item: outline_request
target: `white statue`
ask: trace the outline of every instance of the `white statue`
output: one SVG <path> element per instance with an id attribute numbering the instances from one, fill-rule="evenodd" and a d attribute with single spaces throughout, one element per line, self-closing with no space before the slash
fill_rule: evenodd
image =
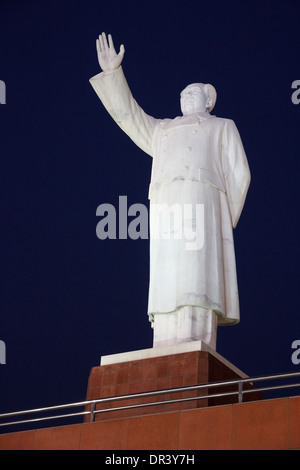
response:
<path id="1" fill-rule="evenodd" d="M 233 121 L 209 115 L 216 102 L 216 91 L 212 85 L 198 83 L 187 86 L 180 95 L 180 102 L 183 115 L 174 119 L 156 119 L 146 114 L 133 98 L 121 66 L 125 50 L 123 44 L 117 55 L 111 37 L 102 33 L 97 41 L 98 59 L 102 72 L 91 78 L 90 82 L 106 109 L 121 128 L 141 149 L 153 158 L 151 182 L 149 194 L 150 204 L 150 277 L 148 315 L 154 329 L 154 347 L 202 339 L 211 349 L 216 349 L 217 326 L 237 324 L 240 318 L 235 258 L 232 228 L 236 226 L 242 210 L 250 181 L 250 173 L 246 157 L 238 131 Z M 156 207 L 161 204 L 182 209 L 183 225 L 196 233 L 199 228 L 203 235 L 203 243 L 193 249 L 187 249 L 187 240 L 177 235 L 178 224 L 170 222 L 167 237 Z M 200 225 L 196 216 L 198 207 L 203 208 L 203 217 Z M 187 215 L 184 209 L 193 208 Z"/>

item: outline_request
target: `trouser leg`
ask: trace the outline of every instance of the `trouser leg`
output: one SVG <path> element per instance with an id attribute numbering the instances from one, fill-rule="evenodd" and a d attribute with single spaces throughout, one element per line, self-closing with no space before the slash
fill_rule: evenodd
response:
<path id="1" fill-rule="evenodd" d="M 177 340 L 177 316 L 176 312 L 172 313 L 154 314 L 153 335 L 153 347 L 167 346 L 169 345 L 176 344 Z"/>
<path id="2" fill-rule="evenodd" d="M 198 307 L 184 306 L 177 310 L 177 343 L 201 340 L 210 347 L 215 350 L 216 349 L 217 329 L 217 315 L 214 311 Z"/>
<path id="3" fill-rule="evenodd" d="M 193 341 L 197 340 L 201 340 L 210 347 L 215 350 L 216 349 L 217 329 L 217 316 L 214 311 L 198 307 L 184 306 L 179 308 L 176 312 L 159 314 L 155 314 L 154 318 L 153 333 L 153 347 L 157 347 Z"/>
<path id="4" fill-rule="evenodd" d="M 192 336 L 193 322 L 193 307 L 189 306 L 182 306 L 184 307 L 180 307 L 177 311 L 177 343 L 179 343 L 188 342 L 193 340 Z"/>
<path id="5" fill-rule="evenodd" d="M 193 307 L 192 326 L 192 340 L 201 340 L 210 347 L 215 350 L 216 350 L 217 333 L 218 317 L 216 313 L 212 310 L 204 309 L 200 307 Z"/>

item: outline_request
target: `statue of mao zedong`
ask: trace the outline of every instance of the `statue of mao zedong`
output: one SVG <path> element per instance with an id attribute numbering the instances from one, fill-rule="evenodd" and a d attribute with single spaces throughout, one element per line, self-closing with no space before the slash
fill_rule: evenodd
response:
<path id="1" fill-rule="evenodd" d="M 216 117 L 210 114 L 216 102 L 216 89 L 210 84 L 194 83 L 187 86 L 180 94 L 181 116 L 171 119 L 160 119 L 149 116 L 134 100 L 121 66 L 125 51 L 124 46 L 116 53 L 111 35 L 102 33 L 96 41 L 99 62 L 102 72 L 91 78 L 90 83 L 110 115 L 120 127 L 142 150 L 153 158 L 149 195 L 150 203 L 150 276 L 148 306 L 148 314 L 154 331 L 153 347 L 169 345 L 197 340 L 201 340 L 211 348 L 216 350 L 217 326 L 238 324 L 240 318 L 233 231 L 237 224 L 243 208 L 250 181 L 250 173 L 247 160 L 238 130 L 233 120 Z M 162 208 L 169 208 L 167 225 L 162 215 Z"/>

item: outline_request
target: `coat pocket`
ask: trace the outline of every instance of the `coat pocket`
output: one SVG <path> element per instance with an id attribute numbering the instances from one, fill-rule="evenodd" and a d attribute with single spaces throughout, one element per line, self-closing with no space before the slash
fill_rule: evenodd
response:
<path id="1" fill-rule="evenodd" d="M 198 168 L 198 177 L 199 181 L 210 184 L 218 189 L 223 192 L 226 193 L 226 189 L 225 184 L 222 178 L 210 170 L 205 169 L 201 168 Z"/>

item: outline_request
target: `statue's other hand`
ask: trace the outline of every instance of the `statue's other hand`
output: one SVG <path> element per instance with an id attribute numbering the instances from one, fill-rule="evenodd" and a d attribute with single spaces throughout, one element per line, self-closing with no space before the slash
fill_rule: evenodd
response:
<path id="1" fill-rule="evenodd" d="M 118 68 L 122 62 L 125 50 L 123 43 L 120 48 L 120 52 L 117 54 L 115 50 L 111 34 L 108 35 L 108 41 L 105 33 L 103 32 L 96 41 L 96 45 L 99 63 L 101 68 L 103 72 L 110 72 Z"/>

